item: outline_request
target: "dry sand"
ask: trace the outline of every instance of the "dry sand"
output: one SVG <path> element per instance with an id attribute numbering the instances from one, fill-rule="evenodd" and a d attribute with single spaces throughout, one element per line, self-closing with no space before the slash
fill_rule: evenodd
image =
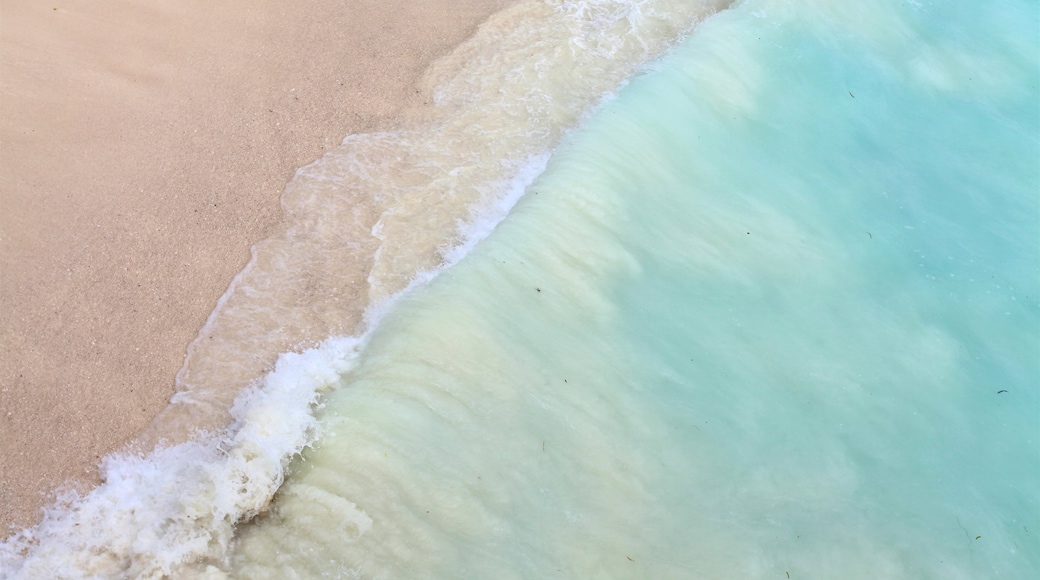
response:
<path id="1" fill-rule="evenodd" d="M 53 489 L 70 479 L 81 487 L 97 482 L 97 461 L 135 436 L 168 401 L 186 349 L 235 274 L 248 262 L 250 246 L 278 226 L 279 195 L 295 169 L 312 161 L 348 134 L 390 127 L 418 101 L 414 84 L 428 63 L 468 37 L 482 20 L 511 0 L 235 0 L 211 3 L 201 0 L 57 0 L 49 5 L 33 0 L 0 0 L 0 538 L 13 526 L 33 524 Z"/>

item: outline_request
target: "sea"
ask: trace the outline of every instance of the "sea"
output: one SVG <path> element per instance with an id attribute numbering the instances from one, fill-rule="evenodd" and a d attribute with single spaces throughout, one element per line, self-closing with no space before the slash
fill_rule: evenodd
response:
<path id="1" fill-rule="evenodd" d="M 1030 579 L 1040 568 L 1040 5 L 1032 0 L 737 0 L 522 0 L 490 18 L 471 39 L 430 67 L 421 88 L 435 105 L 398 131 L 348 136 L 342 145 L 298 172 L 283 194 L 286 228 L 259 244 L 189 350 L 176 395 L 148 433 L 156 450 L 113 454 L 102 461 L 103 484 L 88 494 L 65 493 L 38 524 L 0 543 L 0 576 L 7 578 L 524 578 L 844 578 Z"/>

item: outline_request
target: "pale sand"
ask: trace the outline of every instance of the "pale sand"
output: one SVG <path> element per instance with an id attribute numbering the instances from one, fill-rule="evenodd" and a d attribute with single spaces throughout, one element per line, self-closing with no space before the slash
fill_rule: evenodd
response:
<path id="1" fill-rule="evenodd" d="M 186 349 L 233 277 L 249 260 L 249 247 L 278 226 L 280 192 L 294 172 L 352 133 L 392 127 L 419 98 L 413 85 L 429 62 L 466 39 L 481 21 L 511 0 L 310 0 L 294 2 L 271 0 L 122 0 L 66 1 L 0 0 L 0 538 L 13 526 L 33 524 L 55 487 L 70 479 L 84 487 L 97 482 L 97 460 L 131 440 L 167 403 Z"/>

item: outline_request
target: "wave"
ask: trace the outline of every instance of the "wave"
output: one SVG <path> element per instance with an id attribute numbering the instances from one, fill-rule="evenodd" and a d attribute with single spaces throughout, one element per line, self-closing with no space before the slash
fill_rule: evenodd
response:
<path id="1" fill-rule="evenodd" d="M 253 247 L 251 262 L 235 279 L 190 347 L 171 402 L 129 451 L 106 456 L 101 467 L 103 483 L 85 496 L 69 491 L 45 511 L 43 522 L 0 543 L 0 568 L 10 577 L 181 577 L 223 557 L 239 523 L 261 514 L 285 479 L 290 460 L 321 437 L 314 415 L 324 392 L 334 389 L 397 296 L 426 282 L 461 259 L 505 217 L 566 133 L 640 68 L 680 40 L 699 21 L 729 4 L 720 0 L 698 2 L 591 0 L 576 2 L 526 0 L 493 16 L 464 44 L 432 66 L 421 85 L 434 106 L 414 112 L 399 131 L 351 136 L 316 162 L 299 170 L 282 195 L 285 229 Z"/>

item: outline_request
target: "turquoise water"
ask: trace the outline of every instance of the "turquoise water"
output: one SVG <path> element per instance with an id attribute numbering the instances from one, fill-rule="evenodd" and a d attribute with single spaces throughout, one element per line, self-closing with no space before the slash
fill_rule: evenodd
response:
<path id="1" fill-rule="evenodd" d="M 1040 81 L 1037 5 L 1027 2 L 971 3 L 789 2 L 748 0 L 708 21 L 677 50 L 631 83 L 566 140 L 503 224 L 461 263 L 399 300 L 319 412 L 324 436 L 297 461 L 269 512 L 241 531 L 228 565 L 237 576 L 523 578 L 558 577 L 1023 578 L 1040 568 Z"/>
<path id="2" fill-rule="evenodd" d="M 350 138 L 286 186 L 294 236 L 263 241 L 210 320 L 234 319 L 218 350 L 193 349 L 186 364 L 199 386 L 231 401 L 243 382 L 254 381 L 228 410 L 232 426 L 140 457 L 118 454 L 103 461 L 104 485 L 53 507 L 40 525 L 0 544 L 0 577 L 123 578 L 1025 578 L 1040 567 L 1040 7 L 1035 2 L 764 0 L 701 2 L 587 0 L 520 3 L 486 23 L 476 36 L 434 67 L 441 118 L 430 127 Z M 270 375 L 256 377 L 287 328 L 354 328 L 364 318 L 367 330 L 298 354 L 282 354 Z M 589 115 L 588 105 L 715 8 L 721 10 Z"/>

